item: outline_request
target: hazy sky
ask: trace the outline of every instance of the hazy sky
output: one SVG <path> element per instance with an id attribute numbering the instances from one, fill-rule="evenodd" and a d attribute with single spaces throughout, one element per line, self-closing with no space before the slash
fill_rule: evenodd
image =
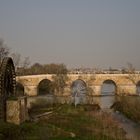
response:
<path id="1" fill-rule="evenodd" d="M 127 65 L 127 61 L 128 62 L 132 63 L 136 68 L 140 69 L 140 0 L 0 0 L 0 38 L 4 39 L 6 44 L 11 48 L 13 52 L 18 52 L 24 57 L 29 56 L 32 63 L 37 62 L 44 64 L 45 63 L 65 63 L 69 67 L 90 67 L 109 68 L 110 66 L 114 68 L 120 68 Z"/>

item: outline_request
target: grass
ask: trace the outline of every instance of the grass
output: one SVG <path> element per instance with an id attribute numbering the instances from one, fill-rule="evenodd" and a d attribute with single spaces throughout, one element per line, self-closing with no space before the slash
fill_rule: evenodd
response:
<path id="1" fill-rule="evenodd" d="M 118 127 L 118 123 L 114 120 L 112 118 L 109 113 L 105 113 L 101 111 L 97 111 L 91 110 L 92 107 L 89 109 L 86 108 L 91 106 L 89 105 L 78 105 L 75 109 L 75 106 L 65 104 L 60 106 L 56 110 L 56 106 L 55 105 L 55 110 L 53 114 L 52 115 L 48 117 L 48 116 L 43 117 L 36 122 L 26 122 L 20 125 L 19 126 L 7 123 L 0 123 L 0 140 L 16 140 L 67 140 L 126 140 L 124 131 L 120 128 Z M 35 115 L 35 108 L 33 112 Z M 37 109 L 38 111 L 39 107 L 39 105 Z M 32 114 L 32 110 L 30 113 Z"/>
<path id="2" fill-rule="evenodd" d="M 82 105 L 75 108 L 74 106 L 67 105 L 65 104 L 50 117 L 47 117 L 40 119 L 38 123 L 41 125 L 45 125 L 43 126 L 48 127 L 48 131 L 50 131 L 48 137 L 49 140 L 96 140 L 125 140 L 125 134 L 123 130 L 119 128 L 117 122 L 114 120 L 112 118 L 109 114 L 98 111 L 87 111 L 87 107 L 85 104 L 84 106 Z M 44 135 L 45 137 L 46 132 L 46 130 Z"/>
<path id="3" fill-rule="evenodd" d="M 29 114 L 32 118 L 32 116 L 41 114 L 45 112 L 50 112 L 48 111 L 56 110 L 58 108 L 60 108 L 58 107 L 62 104 L 50 103 L 49 103 L 44 99 L 37 99 L 36 101 L 31 103 L 31 107 L 28 112 L 29 112 Z"/>

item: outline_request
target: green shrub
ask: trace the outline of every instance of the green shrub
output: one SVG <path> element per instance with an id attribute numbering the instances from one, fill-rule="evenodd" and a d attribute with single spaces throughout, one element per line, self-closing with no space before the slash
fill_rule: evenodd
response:
<path id="1" fill-rule="evenodd" d="M 140 122 L 140 97 L 136 96 L 119 96 L 117 100 L 118 100 L 112 107 L 116 110 L 120 111 L 121 112 L 127 116 L 129 118 L 137 122 Z"/>
<path id="2" fill-rule="evenodd" d="M 15 125 L 10 123 L 0 122 L 0 138 L 6 140 L 10 140 L 8 139 L 12 140 L 16 140 L 14 139 L 19 140 L 20 138 L 20 131 L 19 126 Z"/>

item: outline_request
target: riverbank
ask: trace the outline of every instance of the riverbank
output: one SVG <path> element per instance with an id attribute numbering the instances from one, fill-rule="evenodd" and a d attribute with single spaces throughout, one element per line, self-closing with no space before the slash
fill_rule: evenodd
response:
<path id="1" fill-rule="evenodd" d="M 127 117 L 132 120 L 138 123 L 140 123 L 140 96 L 119 96 L 118 95 L 117 100 L 112 106 L 112 108 L 116 111 L 118 111 L 122 113 Z"/>

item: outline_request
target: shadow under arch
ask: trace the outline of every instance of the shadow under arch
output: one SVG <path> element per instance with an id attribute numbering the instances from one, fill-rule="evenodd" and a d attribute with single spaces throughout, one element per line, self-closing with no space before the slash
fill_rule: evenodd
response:
<path id="1" fill-rule="evenodd" d="M 136 85 L 136 94 L 139 95 L 140 95 L 140 81 L 138 81 Z"/>
<path id="2" fill-rule="evenodd" d="M 108 79 L 104 81 L 103 82 L 101 86 L 101 95 L 106 96 L 116 95 L 117 93 L 117 86 L 115 82 L 112 80 Z"/>
<path id="3" fill-rule="evenodd" d="M 47 79 L 44 79 L 40 81 L 37 88 L 37 95 L 53 95 L 54 93 L 53 82 L 51 80 Z"/>
<path id="4" fill-rule="evenodd" d="M 16 83 L 16 96 L 21 97 L 19 96 L 24 96 L 25 95 L 24 92 L 24 87 L 21 83 L 17 82 Z"/>

